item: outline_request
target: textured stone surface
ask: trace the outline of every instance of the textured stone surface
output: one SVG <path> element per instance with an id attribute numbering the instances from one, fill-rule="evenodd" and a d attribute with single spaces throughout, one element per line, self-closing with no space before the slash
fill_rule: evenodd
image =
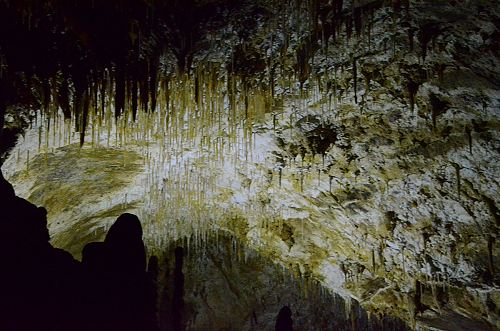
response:
<path id="1" fill-rule="evenodd" d="M 328 289 L 347 298 L 356 298 L 369 312 L 400 317 L 416 328 L 465 330 L 499 328 L 499 228 L 500 121 L 498 5 L 491 1 L 447 2 L 411 1 L 410 12 L 384 7 L 364 16 L 362 31 L 349 37 L 343 27 L 338 38 L 306 60 L 299 83 L 277 83 L 273 109 L 254 113 L 258 120 L 252 129 L 251 157 L 241 144 L 238 150 L 182 145 L 167 162 L 171 170 L 163 173 L 161 132 L 156 136 L 123 145 L 114 136 L 122 133 L 119 128 L 108 134 L 119 151 L 109 165 L 100 151 L 83 150 L 87 158 L 62 149 L 49 157 L 61 156 L 62 160 L 40 166 L 40 170 L 23 177 L 18 168 L 25 163 L 27 149 L 36 150 L 38 128 L 31 129 L 17 149 L 21 151 L 21 161 L 16 163 L 16 149 L 3 167 L 21 196 L 35 199 L 37 190 L 53 190 L 45 177 L 62 171 L 70 175 L 72 162 L 90 170 L 100 162 L 108 169 L 94 175 L 109 174 L 110 187 L 103 200 L 97 187 L 81 188 L 87 202 L 84 208 L 76 204 L 70 215 L 53 212 L 48 205 L 50 227 L 54 240 L 69 249 L 97 227 L 107 224 L 107 212 L 138 211 L 144 223 L 146 242 L 160 252 L 177 238 L 187 236 L 199 245 L 207 231 L 222 230 L 231 233 L 263 257 L 292 270 L 305 279 L 311 277 Z M 206 308 L 218 304 L 225 307 L 233 295 L 213 291 L 205 300 L 191 298 L 205 317 L 192 323 L 200 327 L 222 320 L 217 315 L 210 321 Z M 261 22 L 247 48 L 253 48 L 251 59 L 255 60 L 274 49 L 265 25 Z M 197 278 L 206 272 L 207 282 L 217 289 L 229 287 L 232 281 L 223 282 L 214 259 L 207 258 L 211 271 L 193 271 L 185 277 Z M 229 47 L 222 42 L 231 32 L 222 29 L 220 41 L 201 54 L 217 58 Z M 285 73 L 296 71 L 296 54 L 289 50 L 281 60 Z M 299 24 L 289 40 L 291 50 L 301 43 L 307 29 Z M 232 134 L 248 141 L 247 132 L 224 128 L 216 133 L 222 142 Z M 188 175 L 206 184 L 201 200 L 186 180 Z M 238 319 L 252 320 L 243 316 L 250 304 L 237 309 Z M 98 197 L 107 204 L 92 205 L 90 197 Z M 202 132 L 199 126 L 190 137 L 196 141 Z M 120 167 L 115 161 L 130 156 L 130 161 Z M 144 167 L 137 166 L 138 154 L 144 158 Z M 266 102 L 255 98 L 255 109 Z M 87 225 L 79 230 L 73 227 L 81 222 Z M 73 176 L 56 178 L 81 181 Z M 58 225 L 60 219 L 72 220 L 66 224 Z M 250 263 L 247 267 L 255 271 L 257 265 Z M 134 205 L 121 207 L 127 200 Z M 124 199 L 125 191 L 133 196 Z M 348 11 L 352 2 L 345 2 Z M 51 195 L 44 192 L 42 200 Z"/>

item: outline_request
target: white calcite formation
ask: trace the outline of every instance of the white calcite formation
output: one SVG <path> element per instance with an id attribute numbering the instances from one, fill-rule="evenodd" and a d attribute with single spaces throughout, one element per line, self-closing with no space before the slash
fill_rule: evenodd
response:
<path id="1" fill-rule="evenodd" d="M 180 76 L 171 84 L 169 98 L 160 92 L 157 112 L 140 115 L 135 123 L 126 114 L 115 123 L 111 107 L 91 116 L 86 142 L 80 149 L 72 124 L 58 116 L 41 115 L 20 141 L 1 168 L 20 196 L 47 208 L 53 243 L 78 255 L 86 242 L 101 239 L 112 221 L 124 211 L 137 213 L 143 223 L 146 243 L 152 253 L 159 252 L 179 238 L 187 237 L 190 245 L 197 245 L 213 231 L 226 231 L 262 255 L 304 277 L 311 277 L 345 298 L 354 298 L 371 313 L 400 317 L 417 329 L 500 328 L 499 310 L 500 300 L 500 243 L 498 236 L 500 212 L 500 82 L 498 5 L 489 7 L 470 1 L 455 5 L 411 0 L 409 12 L 383 7 L 365 15 L 360 32 L 348 38 L 343 26 L 339 36 L 307 59 L 311 72 L 303 84 L 283 76 L 276 80 L 273 94 L 255 87 L 244 92 L 243 81 L 219 71 L 217 78 L 204 73 L 202 65 L 197 73 L 201 92 L 195 93 L 193 77 Z M 262 26 L 251 46 L 271 57 L 281 38 Z M 227 46 L 222 41 L 198 57 L 215 58 Z M 298 28 L 290 37 L 291 48 L 300 42 L 304 31 Z M 293 70 L 294 54 L 281 60 L 284 67 Z M 232 85 L 237 92 L 233 101 L 227 87 Z M 230 31 L 225 28 L 219 33 L 226 38 Z M 343 6 L 362 6 L 366 1 Z"/>

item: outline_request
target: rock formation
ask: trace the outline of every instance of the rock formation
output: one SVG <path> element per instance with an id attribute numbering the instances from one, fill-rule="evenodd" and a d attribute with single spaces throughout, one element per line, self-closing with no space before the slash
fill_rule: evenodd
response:
<path id="1" fill-rule="evenodd" d="M 13 331 L 44 330 L 158 330 L 152 294 L 157 290 L 147 288 L 154 285 L 147 281 L 145 266 L 146 260 L 140 222 L 133 214 L 122 214 L 111 228 L 104 243 L 91 243 L 85 246 L 82 263 L 78 262 L 66 251 L 53 247 L 49 242 L 47 227 L 46 210 L 16 196 L 12 187 L 2 176 L 0 180 L 0 207 L 2 218 L 0 226 L 3 234 L 0 249 L 0 259 L 2 263 L 0 282 L 1 295 L 0 302 L 0 329 Z"/>
<path id="2" fill-rule="evenodd" d="M 232 260 L 213 237 L 227 236 L 304 282 L 311 280 L 330 295 L 353 301 L 352 320 L 362 323 L 365 309 L 375 321 L 389 319 L 386 329 L 403 319 L 413 329 L 499 329 L 499 188 L 500 158 L 499 113 L 499 4 L 492 0 L 454 1 L 337 1 L 122 1 L 96 2 L 47 0 L 0 3 L 0 112 L 4 129 L 0 145 L 4 173 L 20 197 L 5 205 L 24 214 L 15 225 L 29 237 L 19 254 L 35 251 L 65 260 L 64 270 L 85 269 L 96 277 L 106 268 L 120 268 L 121 244 L 110 244 L 114 219 L 126 212 L 140 216 L 148 256 L 159 256 L 142 286 L 155 283 L 153 274 L 158 274 L 157 314 L 166 318 L 164 325 L 199 328 L 235 327 L 236 319 L 249 330 L 256 325 L 272 330 L 280 309 L 287 304 L 293 312 L 294 327 L 305 327 L 307 319 L 291 302 L 273 302 L 268 312 L 248 309 L 249 287 L 225 280 Z M 215 288 L 208 296 L 196 278 L 231 289 L 225 298 Z M 225 320 L 208 307 L 228 307 L 228 298 L 240 303 Z M 137 240 L 133 264 L 143 272 L 146 259 Z M 52 245 L 72 253 L 82 264 L 48 245 L 49 232 Z M 311 329 L 330 329 L 319 318 Z M 193 260 L 207 264 L 207 269 L 193 269 Z M 173 252 L 176 246 L 183 247 L 183 258 Z M 172 305 L 185 307 L 177 317 Z M 264 272 L 270 284 L 278 281 Z M 204 255 L 211 250 L 222 257 Z M 15 247 L 14 238 L 4 247 Z M 183 293 L 184 301 L 172 293 Z M 239 261 L 236 269 L 246 270 Z M 320 316 L 305 308 L 310 316 Z"/>

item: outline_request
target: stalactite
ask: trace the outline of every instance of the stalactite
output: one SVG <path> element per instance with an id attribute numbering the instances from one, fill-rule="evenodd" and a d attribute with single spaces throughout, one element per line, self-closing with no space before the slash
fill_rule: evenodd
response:
<path id="1" fill-rule="evenodd" d="M 495 234 L 490 233 L 488 236 L 487 242 L 488 260 L 488 268 L 489 278 L 490 278 L 489 282 L 492 283 L 495 277 L 495 271 L 494 256 L 493 251 L 496 238 Z"/>
<path id="2" fill-rule="evenodd" d="M 100 89 L 100 116 L 100 121 L 104 116 L 106 107 L 106 103 L 105 101 L 106 97 L 107 81 L 106 71 L 104 69 L 101 74 Z"/>
<path id="3" fill-rule="evenodd" d="M 74 76 L 73 79 L 75 91 L 73 114 L 75 115 L 75 130 L 79 133 L 82 128 L 82 122 L 81 118 L 83 111 L 84 105 L 85 91 L 87 83 L 86 78 L 81 76 Z"/>
<path id="4" fill-rule="evenodd" d="M 165 102 L 165 110 L 166 114 L 165 119 L 165 125 L 167 129 L 169 128 L 170 124 L 170 111 L 171 107 L 170 92 L 170 86 L 169 82 L 170 78 L 168 77 L 164 77 L 163 82 L 163 86 Z"/>
<path id="5" fill-rule="evenodd" d="M 243 89 L 244 108 L 245 110 L 245 119 L 248 120 L 249 118 L 249 93 L 247 84 L 245 78 L 243 78 L 243 83 L 242 81 Z"/>
<path id="6" fill-rule="evenodd" d="M 355 31 L 358 36 L 361 32 L 363 27 L 363 16 L 362 7 L 358 6 L 353 8 L 353 16 Z"/>
<path id="7" fill-rule="evenodd" d="M 194 74 L 194 96 L 196 104 L 199 104 L 201 100 L 200 87 L 200 76 L 199 69 L 197 69 Z"/>
<path id="8" fill-rule="evenodd" d="M 467 125 L 465 128 L 465 132 L 467 136 L 468 140 L 469 148 L 469 154 L 471 155 L 473 154 L 472 151 L 473 138 L 472 137 L 472 131 L 471 127 Z"/>
<path id="9" fill-rule="evenodd" d="M 386 246 L 385 239 L 382 238 L 379 245 L 378 253 L 380 264 L 384 269 L 384 270 L 381 271 L 385 271 L 385 264 L 384 250 Z"/>
<path id="10" fill-rule="evenodd" d="M 440 83 L 443 83 L 444 79 L 444 72 L 446 68 L 446 64 L 440 63 L 436 65 L 438 66 L 437 67 L 436 70 L 438 74 L 438 79 Z"/>
<path id="11" fill-rule="evenodd" d="M 122 114 L 125 108 L 125 79 L 123 69 L 120 65 L 115 68 L 115 97 L 114 102 L 115 119 L 118 119 Z"/>
<path id="12" fill-rule="evenodd" d="M 457 163 L 452 163 L 452 164 L 455 169 L 457 184 L 457 195 L 460 200 L 460 187 L 461 183 L 460 170 L 461 169 L 460 165 L 456 164 Z"/>
<path id="13" fill-rule="evenodd" d="M 367 26 L 368 48 L 370 51 L 372 47 L 372 36 L 374 17 L 374 10 L 373 8 L 369 8 L 368 22 Z"/>
<path id="14" fill-rule="evenodd" d="M 353 78 L 354 96 L 355 101 L 356 105 L 358 103 L 357 94 L 357 71 L 356 58 L 354 58 L 353 61 L 353 68 L 352 66 L 353 74 Z"/>
<path id="15" fill-rule="evenodd" d="M 234 87 L 234 77 L 233 75 L 228 73 L 227 78 L 227 87 L 226 87 L 228 94 L 229 103 L 231 111 L 235 111 L 236 105 L 236 97 Z"/>
<path id="16" fill-rule="evenodd" d="M 136 121 L 137 116 L 138 104 L 138 85 L 136 77 L 132 78 L 131 87 L 131 108 L 133 121 Z"/>
<path id="17" fill-rule="evenodd" d="M 422 286 L 421 282 L 417 279 L 415 279 L 415 290 L 414 299 L 415 309 L 415 313 L 418 314 L 422 313 L 425 309 L 425 307 L 422 303 Z"/>
<path id="18" fill-rule="evenodd" d="M 49 112 L 49 107 L 51 100 L 50 85 L 49 78 L 43 78 L 41 82 L 41 95 L 42 107 L 44 111 Z"/>
<path id="19" fill-rule="evenodd" d="M 311 45 L 309 40 L 301 44 L 298 49 L 296 53 L 297 64 L 298 74 L 298 78 L 300 85 L 302 91 L 303 85 L 308 78 L 311 73 L 311 67 L 309 63 L 309 60 L 312 54 Z"/>
<path id="20" fill-rule="evenodd" d="M 304 185 L 304 175 L 301 171 L 300 176 L 300 192 L 303 193 Z"/>
<path id="21" fill-rule="evenodd" d="M 71 118 L 71 113 L 69 99 L 69 91 L 68 80 L 63 74 L 62 77 L 60 81 L 60 85 L 58 91 L 58 103 L 62 110 L 65 118 L 67 119 Z"/>
<path id="22" fill-rule="evenodd" d="M 440 30 L 437 24 L 429 23 L 428 24 L 421 26 L 418 35 L 421 47 L 421 52 L 422 60 L 425 61 L 427 54 L 427 50 L 429 42 L 434 39 L 435 36 L 440 33 Z"/>
<path id="23" fill-rule="evenodd" d="M 352 35 L 353 25 L 352 15 L 351 17 L 350 15 L 345 18 L 345 23 L 346 35 L 347 41 L 349 41 Z"/>
<path id="24" fill-rule="evenodd" d="M 414 110 L 415 101 L 415 97 L 418 91 L 420 84 L 411 79 L 407 82 L 407 89 L 409 97 L 410 109 L 412 113 Z M 435 128 L 435 124 L 434 122 L 434 126 Z"/>
<path id="25" fill-rule="evenodd" d="M 412 53 L 414 49 L 414 30 L 411 28 L 410 28 L 407 30 L 408 32 L 409 49 Z"/>
<path id="26" fill-rule="evenodd" d="M 88 121 L 88 117 L 89 103 L 90 99 L 87 91 L 85 91 L 83 97 L 83 106 L 81 119 L 80 132 L 80 146 L 83 146 L 84 143 L 86 130 Z"/>
<path id="27" fill-rule="evenodd" d="M 148 112 L 149 100 L 149 85 L 147 79 L 148 78 L 144 78 L 139 81 L 140 95 L 140 100 L 142 111 L 146 113 Z"/>
<path id="28" fill-rule="evenodd" d="M 149 81 L 150 83 L 149 90 L 151 102 L 151 110 L 152 112 L 156 111 L 157 99 L 157 94 L 158 74 L 158 65 L 155 63 L 151 63 L 150 65 L 149 76 L 150 74 Z"/>
<path id="29" fill-rule="evenodd" d="M 448 108 L 449 104 L 449 102 L 440 98 L 439 96 L 435 94 L 431 94 L 430 96 L 432 123 L 435 130 L 437 126 L 437 117 L 442 114 L 445 113 Z"/>
<path id="30" fill-rule="evenodd" d="M 373 249 L 371 250 L 372 264 L 372 271 L 374 275 L 375 273 L 377 268 L 376 267 L 375 254 L 375 250 Z"/>
<path id="31" fill-rule="evenodd" d="M 94 115 L 99 116 L 99 77 L 99 73 L 95 71 L 92 76 L 93 78 L 91 90 L 92 103 L 93 107 L 93 111 Z"/>

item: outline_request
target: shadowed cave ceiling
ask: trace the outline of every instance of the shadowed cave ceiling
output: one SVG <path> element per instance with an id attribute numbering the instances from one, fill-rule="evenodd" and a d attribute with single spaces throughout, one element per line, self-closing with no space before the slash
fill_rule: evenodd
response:
<path id="1" fill-rule="evenodd" d="M 496 1 L 301 0 L 281 1 L 24 1 L 0 1 L 0 110 L 3 114 L 2 171 L 20 196 L 47 209 L 51 243 L 79 257 L 85 243 L 102 239 L 112 223 L 123 211 L 138 214 L 144 229 L 144 239 L 150 254 L 161 255 L 178 241 L 196 251 L 217 243 L 218 233 L 230 236 L 242 270 L 226 275 L 227 283 L 236 278 L 241 293 L 249 293 L 247 274 L 260 270 L 254 254 L 272 262 L 271 275 L 283 269 L 301 284 L 310 282 L 347 300 L 354 300 L 371 315 L 400 318 L 412 329 L 449 330 L 500 329 L 499 253 L 500 95 L 500 7 Z M 194 279 L 212 274 L 195 268 L 202 263 L 218 266 L 211 254 L 229 254 L 218 246 L 205 260 L 191 260 Z M 223 315 L 192 324 L 194 330 L 224 325 Z M 229 305 L 221 295 L 211 303 Z M 303 324 L 303 329 L 315 329 L 313 320 Z"/>

